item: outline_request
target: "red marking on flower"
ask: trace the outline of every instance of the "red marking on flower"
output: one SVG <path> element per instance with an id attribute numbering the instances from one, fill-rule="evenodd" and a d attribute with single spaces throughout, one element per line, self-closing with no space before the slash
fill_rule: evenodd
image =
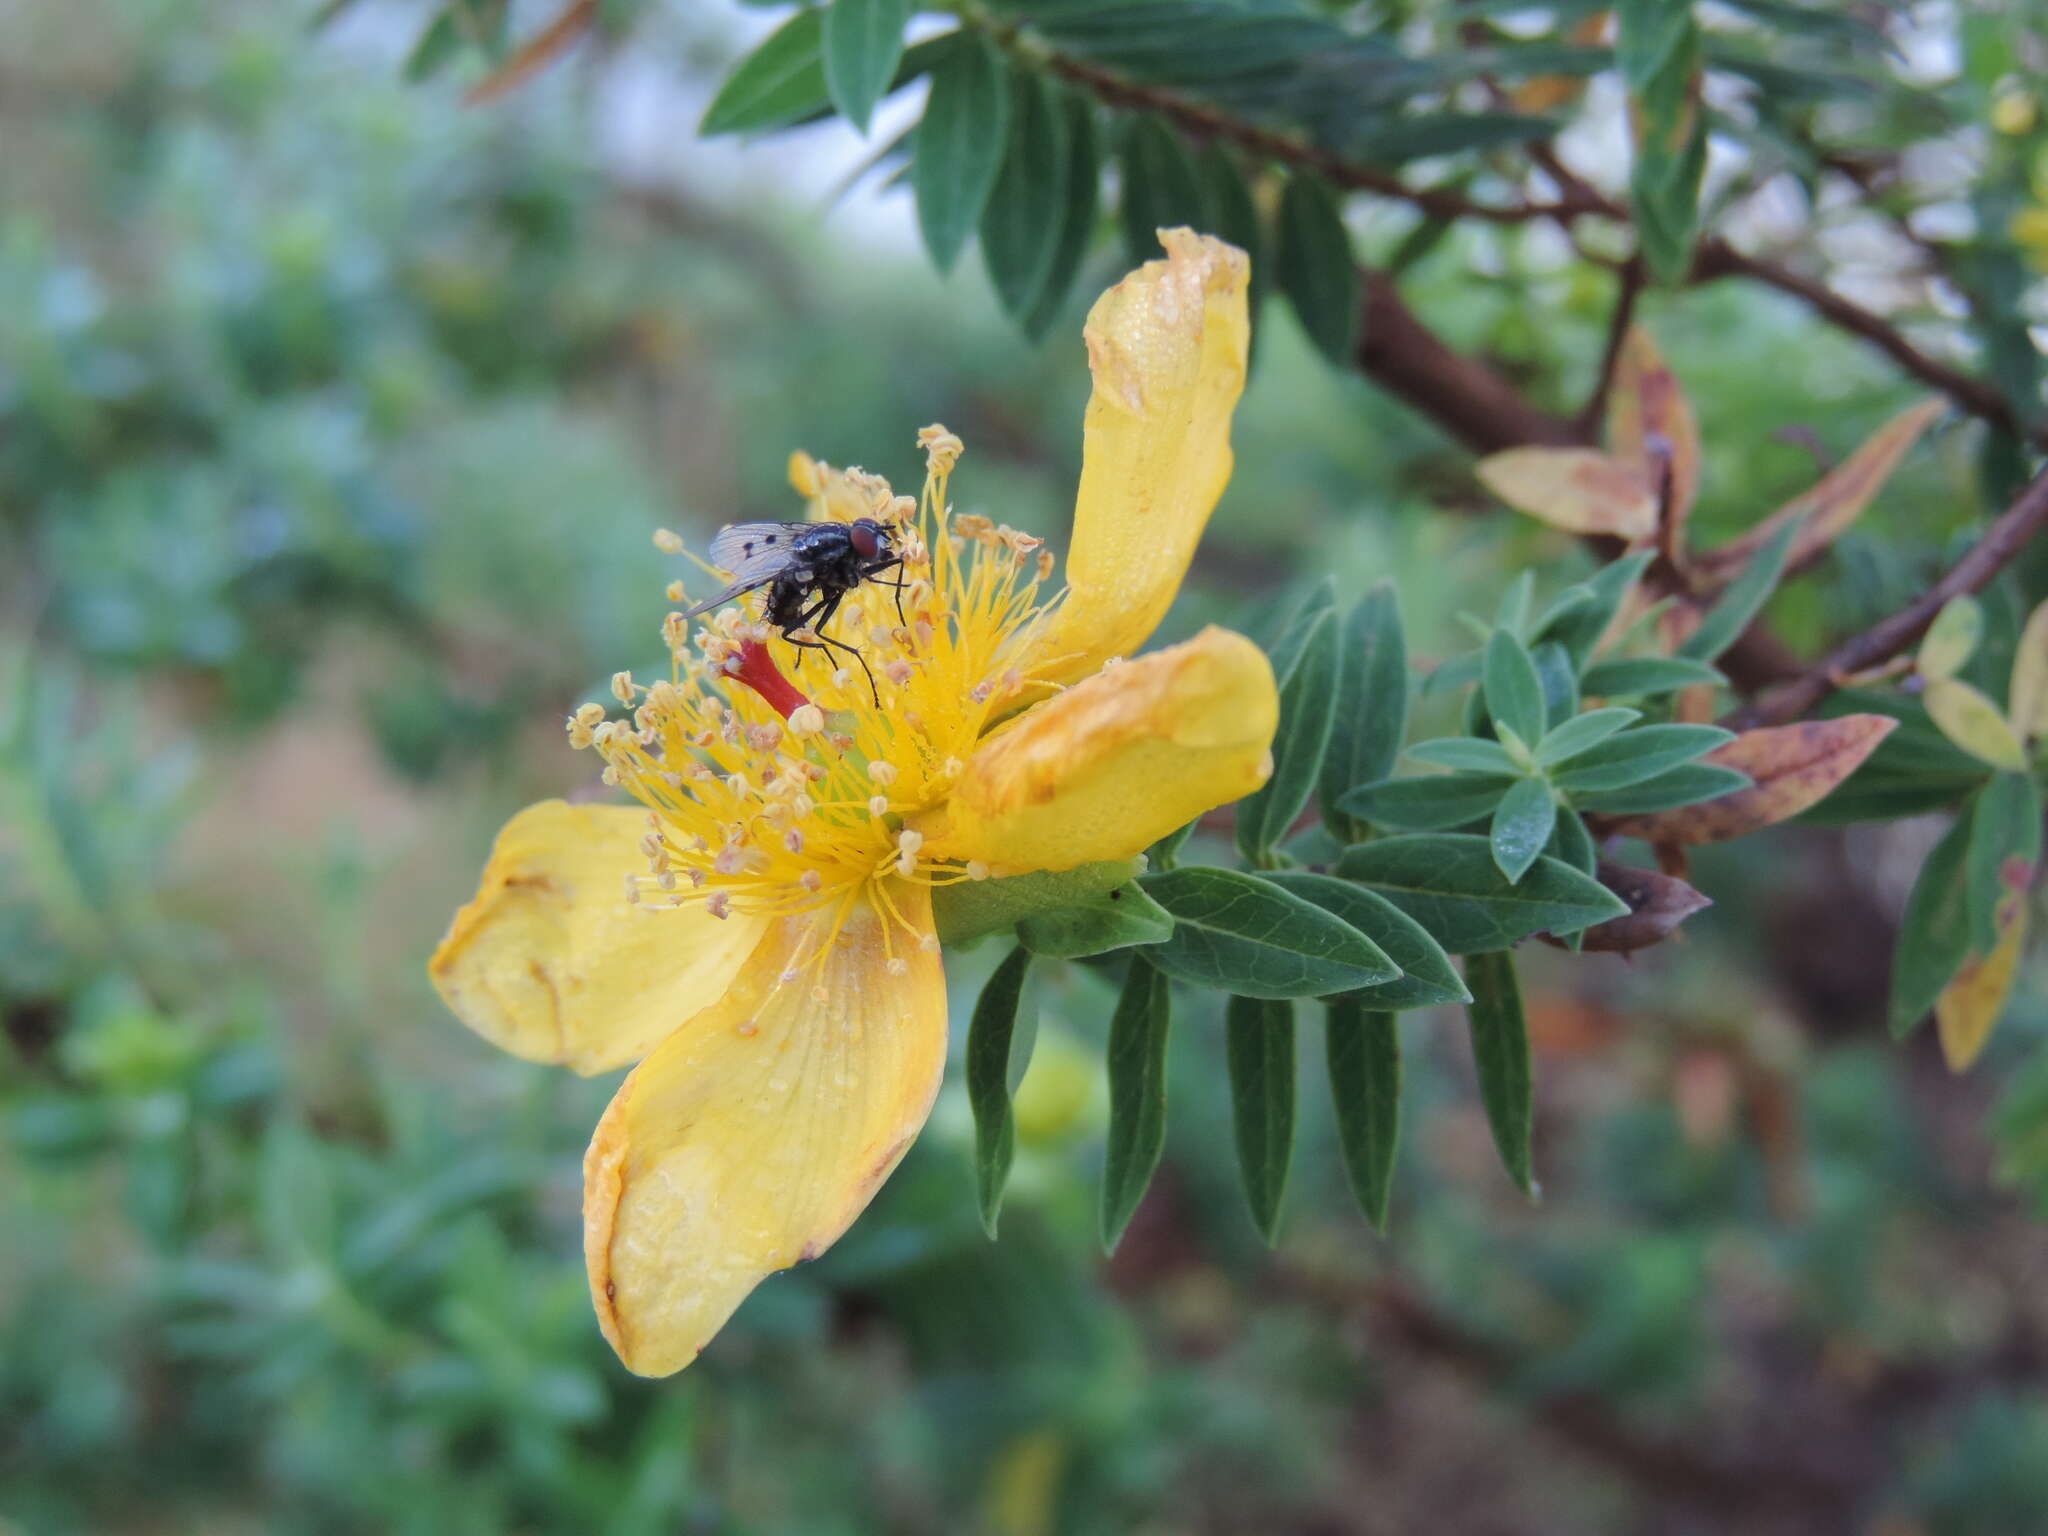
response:
<path id="1" fill-rule="evenodd" d="M 808 698 L 782 675 L 765 644 L 753 639 L 741 643 L 739 668 L 728 675 L 752 689 L 786 720 L 796 709 L 809 703 Z"/>

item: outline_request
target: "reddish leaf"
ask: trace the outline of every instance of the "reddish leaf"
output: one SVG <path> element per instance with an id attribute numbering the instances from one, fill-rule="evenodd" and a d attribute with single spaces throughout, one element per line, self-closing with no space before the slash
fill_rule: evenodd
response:
<path id="1" fill-rule="evenodd" d="M 1753 784 L 1711 801 L 1648 815 L 1590 819 L 1597 835 L 1621 834 L 1663 844 L 1699 844 L 1731 840 L 1798 814 L 1821 800 L 1862 763 L 1898 722 L 1891 717 L 1873 714 L 1858 714 L 1747 731 L 1702 759 L 1749 774 Z"/>
<path id="2" fill-rule="evenodd" d="M 1908 451 L 1932 422 L 1949 407 L 1945 398 L 1930 398 L 1896 415 L 1811 488 L 1793 499 L 1739 538 L 1699 558 L 1700 567 L 1711 582 L 1726 583 L 1787 523 L 1807 519 L 1791 549 L 1787 569 L 1795 570 L 1811 562 L 1859 518 Z"/>
<path id="3" fill-rule="evenodd" d="M 1934 1007 L 1944 1059 L 1952 1072 L 1961 1073 L 1970 1067 L 1986 1043 L 2006 1004 L 2024 947 L 2027 929 L 2026 878 L 2022 876 L 2000 901 L 1997 915 L 1998 941 L 1989 954 L 1973 953 L 1940 995 Z"/>
<path id="4" fill-rule="evenodd" d="M 1602 860 L 1596 868 L 1596 878 L 1629 905 L 1629 913 L 1592 926 L 1582 933 L 1581 949 L 1590 952 L 1629 953 L 1657 944 L 1669 937 L 1686 918 L 1713 904 L 1710 899 L 1681 879 L 1657 872 Z M 1545 941 L 1562 948 L 1561 942 L 1542 934 Z"/>

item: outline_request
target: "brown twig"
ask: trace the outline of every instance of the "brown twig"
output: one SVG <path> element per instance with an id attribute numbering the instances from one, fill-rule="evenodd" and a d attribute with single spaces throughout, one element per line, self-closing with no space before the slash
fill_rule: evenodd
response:
<path id="1" fill-rule="evenodd" d="M 2019 553 L 2048 520 L 2048 471 L 2043 471 L 1991 525 L 1973 547 L 1943 577 L 1911 603 L 1850 640 L 1790 682 L 1771 690 L 1723 721 L 1735 730 L 1782 723 L 1799 717 L 1847 681 L 1902 652 L 1925 632 L 1950 599 L 1982 589 Z"/>
<path id="2" fill-rule="evenodd" d="M 1645 273 L 1640 257 L 1632 257 L 1617 269 L 1618 292 L 1596 384 L 1578 418 L 1579 425 L 1589 437 L 1595 433 L 1605 414 L 1609 394 L 1634 316 Z"/>

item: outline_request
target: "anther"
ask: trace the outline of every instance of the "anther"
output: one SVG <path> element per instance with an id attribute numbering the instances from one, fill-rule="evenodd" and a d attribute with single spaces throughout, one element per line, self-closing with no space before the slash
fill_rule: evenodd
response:
<path id="1" fill-rule="evenodd" d="M 656 529 L 653 533 L 653 542 L 658 551 L 668 554 L 680 554 L 684 548 L 684 540 L 674 531 L 665 527 Z"/>
<path id="2" fill-rule="evenodd" d="M 824 730 L 825 720 L 823 711 L 816 705 L 807 703 L 794 710 L 787 719 L 791 733 L 800 737 L 818 734 Z"/>

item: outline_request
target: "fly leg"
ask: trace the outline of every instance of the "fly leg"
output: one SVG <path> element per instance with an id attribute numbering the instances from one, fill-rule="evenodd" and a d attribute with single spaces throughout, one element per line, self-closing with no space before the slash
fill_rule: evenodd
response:
<path id="1" fill-rule="evenodd" d="M 847 652 L 860 664 L 869 682 L 874 705 L 880 708 L 879 691 L 870 667 L 861 651 L 856 647 L 835 639 L 824 633 L 824 627 L 836 613 L 846 594 L 844 589 L 820 598 L 812 612 L 815 616 L 809 620 L 812 631 L 818 636 L 819 648 L 829 648 Z"/>

